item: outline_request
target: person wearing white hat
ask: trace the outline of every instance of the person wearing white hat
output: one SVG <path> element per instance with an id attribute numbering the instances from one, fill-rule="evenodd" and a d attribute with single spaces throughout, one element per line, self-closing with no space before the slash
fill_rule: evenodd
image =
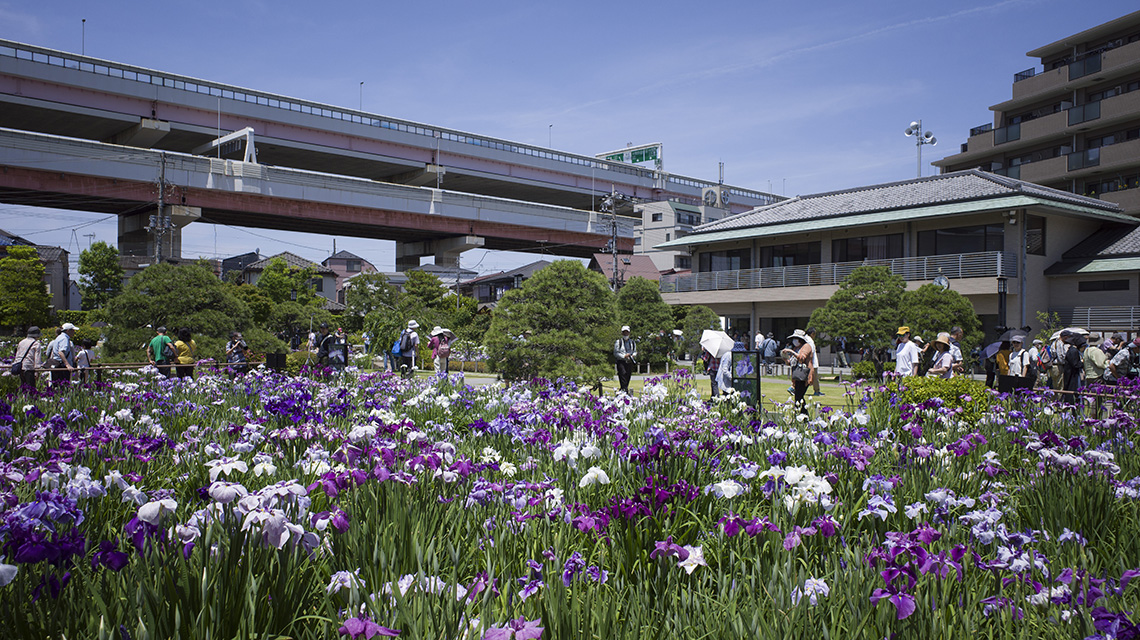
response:
<path id="1" fill-rule="evenodd" d="M 413 319 L 408 321 L 406 329 L 402 333 L 399 340 L 400 358 L 400 368 L 402 376 L 406 378 L 410 378 L 414 376 L 415 366 L 415 357 L 420 341 L 418 334 L 415 330 L 419 328 L 419 323 Z"/>
<path id="2" fill-rule="evenodd" d="M 636 343 L 630 335 L 630 326 L 625 325 L 621 327 L 621 336 L 615 342 L 613 349 L 616 365 L 616 370 L 621 393 L 629 394 L 628 388 L 633 368 L 636 363 Z"/>
<path id="3" fill-rule="evenodd" d="M 53 386 L 61 382 L 70 381 L 72 373 L 75 369 L 75 350 L 73 339 L 77 327 L 71 323 L 65 323 L 60 329 L 60 334 L 49 343 L 46 357 L 51 373 L 51 382 Z"/>
<path id="4" fill-rule="evenodd" d="M 429 345 L 432 351 L 433 363 L 436 374 L 446 374 L 449 370 L 450 342 L 454 336 L 450 330 L 441 327 L 437 325 L 431 330 Z"/>
<path id="5" fill-rule="evenodd" d="M 1036 360 L 1028 349 L 1024 348 L 1025 336 L 1018 335 L 1011 338 L 1011 354 L 1009 364 L 1009 376 L 1013 379 L 1011 388 L 1031 388 L 1035 385 L 1037 376 Z"/>

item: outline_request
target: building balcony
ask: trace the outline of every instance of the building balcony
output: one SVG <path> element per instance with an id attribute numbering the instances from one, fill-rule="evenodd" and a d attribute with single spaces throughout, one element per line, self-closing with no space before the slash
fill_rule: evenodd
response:
<path id="1" fill-rule="evenodd" d="M 1103 147 L 1080 151 L 1069 154 L 1068 158 L 1069 178 L 1085 178 L 1095 176 L 1104 173 L 1111 173 L 1136 167 L 1140 167 L 1140 139 L 1136 139 Z M 1024 168 L 1021 175 L 1025 175 Z"/>
<path id="2" fill-rule="evenodd" d="M 1050 308 L 1049 314 L 1058 314 L 1061 325 L 1082 327 L 1092 331 L 1131 331 L 1140 325 L 1140 306 L 1102 306 L 1096 307 Z"/>
<path id="3" fill-rule="evenodd" d="M 1023 164 L 1019 166 L 1020 173 L 1018 177 L 1022 180 L 1039 184 L 1044 184 L 1056 179 L 1064 177 L 1068 169 L 1066 156 L 1053 157 L 1041 161 Z"/>
<path id="4" fill-rule="evenodd" d="M 1110 78 L 1133 72 L 1140 67 L 1140 40 L 1078 60 L 1072 64 L 1036 74 L 1013 83 L 1012 99 L 1005 103 L 994 105 L 993 109 L 1003 111 L 1014 108 L 1018 105 L 1038 101 L 1051 94 L 1063 95 L 1075 89 L 1096 84 Z"/>
<path id="5" fill-rule="evenodd" d="M 1122 209 L 1124 213 L 1134 215 L 1140 215 L 1140 188 L 1132 188 L 1103 193 L 1098 196 L 1101 200 L 1118 204 Z"/>
<path id="6" fill-rule="evenodd" d="M 660 281 L 660 289 L 662 293 L 821 286 L 836 286 L 854 270 L 862 266 L 887 266 L 895 274 L 908 281 L 930 281 L 941 275 L 949 279 L 1017 277 L 1017 264 L 1015 254 L 1007 252 L 981 252 L 973 253 L 835 263 L 829 263 L 728 271 L 706 272 L 663 276 Z"/>

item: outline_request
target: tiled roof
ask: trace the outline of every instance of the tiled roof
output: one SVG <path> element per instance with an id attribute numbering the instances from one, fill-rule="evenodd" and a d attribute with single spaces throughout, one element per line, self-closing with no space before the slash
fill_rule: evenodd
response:
<path id="1" fill-rule="evenodd" d="M 68 253 L 60 247 L 35 245 L 35 247 L 41 261 L 48 263 L 58 261 Z"/>
<path id="2" fill-rule="evenodd" d="M 275 259 L 280 259 L 285 262 L 287 266 L 299 269 L 312 268 L 316 274 L 323 275 L 336 275 L 335 271 L 287 251 L 255 262 L 247 266 L 245 270 L 254 271 L 262 271 Z"/>
<path id="3" fill-rule="evenodd" d="M 1125 225 L 1107 225 L 1083 240 L 1063 255 L 1063 259 L 1047 268 L 1045 274 L 1050 275 L 1101 272 L 1114 272 L 1135 270 L 1140 256 L 1140 227 L 1132 227 Z"/>
<path id="4" fill-rule="evenodd" d="M 509 271 L 502 271 L 477 277 L 463 282 L 463 285 L 471 285 L 489 281 L 500 280 L 512 280 L 515 276 L 520 274 L 527 277 L 551 264 L 551 261 L 540 260 L 522 266 Z"/>
<path id="5" fill-rule="evenodd" d="M 648 255 L 640 254 L 617 254 L 618 271 L 622 278 L 627 281 L 633 277 L 641 277 L 655 281 L 660 281 L 660 273 L 653 261 Z M 613 275 L 613 255 L 608 253 L 594 253 L 591 263 L 591 267 L 596 265 L 599 271 L 604 275 L 607 280 L 611 279 Z"/>
<path id="6" fill-rule="evenodd" d="M 797 197 L 699 226 L 694 229 L 694 234 L 713 232 L 824 218 L 831 218 L 867 213 L 905 209 L 1015 195 L 1021 195 L 1099 210 L 1109 214 L 1120 214 L 1120 207 L 1115 204 L 977 170 L 973 169 L 930 177 Z"/>
<path id="7" fill-rule="evenodd" d="M 330 256 L 326 260 L 321 263 L 323 264 L 327 264 L 328 260 L 336 259 L 355 260 L 363 260 L 363 258 L 345 250 L 340 250 Z"/>

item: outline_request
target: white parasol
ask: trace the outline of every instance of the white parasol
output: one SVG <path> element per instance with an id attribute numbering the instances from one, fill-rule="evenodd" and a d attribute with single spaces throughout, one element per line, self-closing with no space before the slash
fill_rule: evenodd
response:
<path id="1" fill-rule="evenodd" d="M 715 358 L 719 359 L 724 353 L 733 351 L 734 341 L 729 335 L 722 331 L 711 330 L 705 329 L 700 340 L 701 347 L 709 352 Z"/>

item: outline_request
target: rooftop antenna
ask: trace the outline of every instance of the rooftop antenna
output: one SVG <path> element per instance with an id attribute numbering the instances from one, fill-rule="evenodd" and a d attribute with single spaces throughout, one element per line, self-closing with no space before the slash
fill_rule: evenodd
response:
<path id="1" fill-rule="evenodd" d="M 86 20 L 85 17 L 82 21 L 81 50 L 81 55 L 85 55 L 85 26 Z"/>
<path id="2" fill-rule="evenodd" d="M 719 184 L 724 185 L 724 161 L 718 163 L 719 165 Z"/>

